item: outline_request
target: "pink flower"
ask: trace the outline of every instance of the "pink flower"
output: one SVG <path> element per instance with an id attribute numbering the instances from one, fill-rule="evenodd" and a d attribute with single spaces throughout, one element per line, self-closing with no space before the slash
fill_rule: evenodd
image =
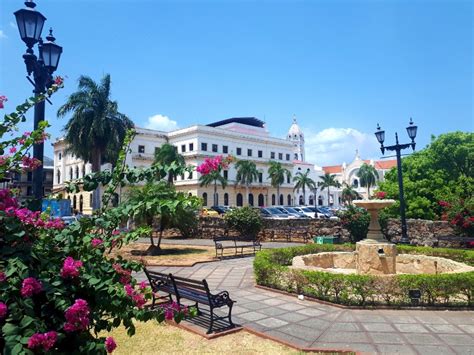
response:
<path id="1" fill-rule="evenodd" d="M 23 134 L 23 136 L 28 137 L 32 134 L 31 133 L 30 131 L 25 131 Z"/>
<path id="2" fill-rule="evenodd" d="M 57 339 L 57 333 L 54 331 L 50 331 L 48 332 L 43 334 L 39 333 L 36 333 L 31 336 L 28 341 L 27 345 L 29 349 L 36 349 L 40 347 L 42 347 L 45 352 L 49 351 L 54 345 L 56 343 Z"/>
<path id="3" fill-rule="evenodd" d="M 26 141 L 24 138 L 20 138 L 19 140 L 18 138 L 18 142 L 20 145 L 24 145 Z"/>
<path id="4" fill-rule="evenodd" d="M 79 270 L 83 265 L 82 261 L 78 260 L 75 260 L 71 257 L 67 257 L 64 262 L 61 271 L 61 277 L 64 278 L 74 278 L 79 276 Z"/>
<path id="5" fill-rule="evenodd" d="M 8 308 L 6 304 L 2 302 L 0 302 L 0 319 L 2 319 L 6 317 L 8 310 Z"/>
<path id="6" fill-rule="evenodd" d="M 8 101 L 7 97 L 3 95 L 1 96 L 0 97 L 0 109 L 3 109 L 4 107 L 4 102 Z"/>
<path id="7" fill-rule="evenodd" d="M 0 272 L 0 282 L 2 282 L 6 281 L 6 274 L 4 272 Z"/>
<path id="8" fill-rule="evenodd" d="M 12 147 L 9 149 L 9 153 L 12 154 L 16 153 L 17 152 L 17 148 L 16 147 Z"/>
<path id="9" fill-rule="evenodd" d="M 59 85 L 57 86 L 61 86 L 63 84 L 64 80 L 61 76 L 56 76 L 54 79 L 54 84 Z"/>
<path id="10" fill-rule="evenodd" d="M 36 279 L 32 277 L 27 277 L 29 278 L 24 279 L 22 285 L 21 292 L 20 290 L 21 296 L 25 298 L 30 297 L 41 292 L 42 290 L 42 286 L 41 282 Z"/>
<path id="11" fill-rule="evenodd" d="M 113 337 L 107 337 L 105 341 L 105 346 L 106 350 L 108 353 L 112 353 L 116 348 L 117 346 L 115 341 Z"/>
<path id="12" fill-rule="evenodd" d="M 116 263 L 112 265 L 114 269 L 120 276 L 119 282 L 125 285 L 131 282 L 131 271 L 129 270 L 123 269 L 121 265 Z"/>
<path id="13" fill-rule="evenodd" d="M 23 170 L 34 170 L 38 168 L 38 167 L 42 165 L 42 162 L 39 160 L 35 158 L 31 158 L 27 156 L 24 156 L 22 159 Z"/>
<path id="14" fill-rule="evenodd" d="M 77 299 L 73 305 L 68 308 L 65 312 L 66 324 L 65 322 L 64 329 L 66 332 L 70 332 L 86 330 L 89 324 L 89 318 L 90 310 L 86 301 L 82 299 Z"/>
<path id="15" fill-rule="evenodd" d="M 2 165 L 6 165 L 8 161 L 9 157 L 10 156 L 0 156 L 0 166 Z"/>
<path id="16" fill-rule="evenodd" d="M 140 308 L 141 308 L 146 304 L 146 300 L 143 294 L 139 293 L 135 293 L 132 297 L 132 299 L 137 307 Z"/>
<path id="17" fill-rule="evenodd" d="M 143 290 L 141 291 L 145 290 L 148 285 L 146 281 L 143 281 L 139 283 L 139 286 L 140 290 Z"/>
<path id="18" fill-rule="evenodd" d="M 172 320 L 174 317 L 174 313 L 172 309 L 166 309 L 165 312 L 165 319 L 168 320 Z"/>
<path id="19" fill-rule="evenodd" d="M 124 287 L 125 291 L 128 296 L 132 296 L 134 294 L 134 290 L 132 286 L 130 284 L 126 284 Z"/>
<path id="20" fill-rule="evenodd" d="M 92 239 L 91 243 L 94 248 L 102 244 L 103 244 L 103 240 L 98 238 L 93 238 L 95 239 Z"/>

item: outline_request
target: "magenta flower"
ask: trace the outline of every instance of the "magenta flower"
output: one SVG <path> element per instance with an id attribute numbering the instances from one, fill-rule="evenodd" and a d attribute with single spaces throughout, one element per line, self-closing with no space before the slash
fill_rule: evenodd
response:
<path id="1" fill-rule="evenodd" d="M 16 147 L 12 147 L 9 149 L 9 153 L 12 154 L 16 153 L 17 152 L 17 148 Z"/>
<path id="2" fill-rule="evenodd" d="M 145 290 L 148 285 L 146 281 L 141 281 L 139 284 L 140 291 L 141 289 L 142 291 Z"/>
<path id="3" fill-rule="evenodd" d="M 57 86 L 61 86 L 63 84 L 64 80 L 61 76 L 56 76 L 54 79 L 54 84 L 59 85 Z"/>
<path id="4" fill-rule="evenodd" d="M 20 290 L 21 296 L 25 298 L 30 297 L 41 292 L 42 290 L 42 286 L 41 282 L 36 279 L 32 277 L 27 277 L 29 278 L 24 279 L 22 285 L 21 292 Z"/>
<path id="5" fill-rule="evenodd" d="M 71 257 L 67 257 L 64 262 L 61 271 L 61 277 L 64 278 L 74 278 L 79 276 L 79 270 L 83 265 L 82 261 L 78 260 L 75 260 Z"/>
<path id="6" fill-rule="evenodd" d="M 3 109 L 4 107 L 4 102 L 8 101 L 7 97 L 3 95 L 1 96 L 0 97 L 0 109 Z"/>
<path id="7" fill-rule="evenodd" d="M 134 294 L 134 290 L 132 286 L 130 284 L 126 284 L 124 287 L 125 291 L 128 296 L 132 296 Z"/>
<path id="8" fill-rule="evenodd" d="M 39 160 L 35 158 L 31 158 L 27 156 L 24 156 L 22 159 L 23 170 L 34 170 L 38 168 L 38 167 L 42 165 L 42 162 Z"/>
<path id="9" fill-rule="evenodd" d="M 0 302 L 0 319 L 1 319 L 5 318 L 8 312 L 8 308 L 6 304 L 2 302 Z"/>
<path id="10" fill-rule="evenodd" d="M 73 305 L 68 308 L 65 312 L 66 324 L 65 322 L 64 329 L 66 332 L 70 332 L 86 330 L 90 322 L 89 318 L 90 310 L 87 301 L 81 299 L 77 299 Z"/>
<path id="11" fill-rule="evenodd" d="M 172 320 L 174 318 L 174 314 L 173 310 L 168 308 L 168 309 L 165 310 L 165 319 L 168 320 Z"/>
<path id="12" fill-rule="evenodd" d="M 98 238 L 93 238 L 95 239 L 92 239 L 91 243 L 94 248 L 99 246 L 99 245 L 103 244 L 103 240 Z"/>
<path id="13" fill-rule="evenodd" d="M 4 272 L 0 272 L 0 282 L 2 282 L 6 281 L 6 274 Z"/>
<path id="14" fill-rule="evenodd" d="M 54 331 L 50 331 L 48 332 L 43 334 L 39 333 L 35 333 L 29 338 L 28 343 L 27 345 L 29 349 L 37 349 L 41 346 L 45 352 L 49 351 L 54 345 L 56 343 L 57 339 L 57 333 Z"/>
<path id="15" fill-rule="evenodd" d="M 108 353 L 112 353 L 116 348 L 117 346 L 115 341 L 113 337 L 107 337 L 105 341 L 105 346 L 106 350 Z"/>

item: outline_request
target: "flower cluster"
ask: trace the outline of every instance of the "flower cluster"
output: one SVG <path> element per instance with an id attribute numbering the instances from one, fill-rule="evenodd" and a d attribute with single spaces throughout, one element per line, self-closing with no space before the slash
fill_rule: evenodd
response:
<path id="1" fill-rule="evenodd" d="M 17 200 L 11 195 L 11 191 L 8 189 L 0 189 L 0 210 L 5 210 L 8 208 L 17 208 L 18 206 Z"/>
<path id="2" fill-rule="evenodd" d="M 60 229 L 64 228 L 64 222 L 60 218 L 56 218 L 48 220 L 43 219 L 40 211 L 32 211 L 26 208 L 16 208 L 13 206 L 8 206 L 5 210 L 8 216 L 14 216 L 20 220 L 23 224 L 27 226 L 31 226 L 42 229 Z"/>
<path id="3" fill-rule="evenodd" d="M 42 333 L 36 333 L 31 336 L 28 341 L 28 348 L 33 350 L 42 347 L 45 352 L 49 351 L 54 345 L 56 343 L 57 339 L 57 333 L 54 331 L 49 331 L 49 332 L 41 334 Z"/>
<path id="4" fill-rule="evenodd" d="M 99 238 L 93 238 L 91 242 L 91 244 L 94 248 L 99 246 L 103 244 L 103 240 Z"/>
<path id="5" fill-rule="evenodd" d="M 0 282 L 2 282 L 6 281 L 6 274 L 4 272 L 0 272 Z"/>
<path id="6" fill-rule="evenodd" d="M 125 291 L 128 296 L 132 298 L 133 301 L 138 308 L 143 308 L 146 302 L 146 299 L 143 293 L 134 289 L 130 284 L 126 284 L 124 287 Z M 143 291 L 145 290 L 144 288 Z"/>
<path id="7" fill-rule="evenodd" d="M 129 270 L 124 269 L 120 264 L 115 263 L 113 266 L 114 269 L 120 276 L 119 282 L 125 285 L 130 283 L 131 279 L 131 271 Z"/>
<path id="8" fill-rule="evenodd" d="M 75 260 L 71 257 L 67 257 L 64 261 L 63 266 L 61 270 L 61 277 L 64 278 L 74 278 L 79 276 L 79 270 L 83 265 L 82 261 L 78 260 Z"/>
<path id="9" fill-rule="evenodd" d="M 66 322 L 63 329 L 67 332 L 81 331 L 86 330 L 90 322 L 89 318 L 90 310 L 87 301 L 81 299 L 77 299 L 74 304 L 67 309 L 65 313 Z"/>
<path id="10" fill-rule="evenodd" d="M 22 157 L 22 162 L 23 170 L 28 171 L 34 170 L 38 168 L 38 167 L 42 165 L 42 162 L 39 160 L 35 158 L 27 157 L 29 156 L 26 156 Z"/>
<path id="11" fill-rule="evenodd" d="M 172 301 L 174 302 L 171 302 L 160 305 L 160 308 L 162 308 L 164 312 L 165 318 L 167 320 L 172 320 L 177 313 L 183 313 L 184 316 L 187 316 L 189 314 L 189 310 L 187 306 L 181 306 L 176 302 Z"/>
<path id="12" fill-rule="evenodd" d="M 5 318 L 8 312 L 8 308 L 6 304 L 2 302 L 0 302 L 0 319 L 1 319 Z"/>
<path id="13" fill-rule="evenodd" d="M 27 298 L 39 293 L 42 291 L 42 286 L 41 282 L 36 279 L 32 277 L 27 277 L 29 278 L 24 279 L 22 285 L 20 293 L 21 293 L 22 297 Z"/>
<path id="14" fill-rule="evenodd" d="M 385 199 L 387 195 L 388 194 L 384 191 L 376 191 L 374 195 L 375 198 L 378 199 Z"/>
<path id="15" fill-rule="evenodd" d="M 64 81 L 64 78 L 60 76 L 56 76 L 54 79 L 54 84 L 59 85 L 57 86 L 62 86 Z"/>
<path id="16" fill-rule="evenodd" d="M 8 101 L 7 97 L 3 95 L 1 95 L 0 98 L 0 109 L 3 109 L 4 107 L 4 102 Z"/>
<path id="17" fill-rule="evenodd" d="M 196 170 L 201 174 L 203 175 L 207 175 L 213 172 L 228 168 L 229 164 L 234 161 L 233 157 L 229 155 L 225 159 L 221 156 L 217 156 L 212 158 L 206 158 L 204 162 L 198 166 Z"/>
<path id="18" fill-rule="evenodd" d="M 442 208 L 441 219 L 446 220 L 453 226 L 457 228 L 464 234 L 469 236 L 474 234 L 474 214 L 473 201 L 466 201 L 464 200 L 448 202 L 443 200 L 438 202 L 438 205 Z"/>
<path id="19" fill-rule="evenodd" d="M 107 337 L 105 341 L 105 346 L 106 350 L 108 353 L 112 353 L 116 348 L 117 346 L 113 337 Z"/>

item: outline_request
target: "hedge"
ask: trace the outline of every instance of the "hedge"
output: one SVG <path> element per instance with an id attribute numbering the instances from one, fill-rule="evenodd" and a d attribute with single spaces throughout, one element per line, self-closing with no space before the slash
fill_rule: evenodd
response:
<path id="1" fill-rule="evenodd" d="M 375 276 L 371 275 L 341 274 L 289 268 L 294 256 L 332 251 L 350 251 L 355 250 L 355 245 L 348 244 L 336 245 L 326 245 L 310 244 L 304 246 L 265 250 L 257 253 L 254 262 L 254 271 L 257 284 L 293 293 L 302 294 L 323 300 L 346 305 L 353 305 L 366 306 L 375 305 L 400 306 L 411 305 L 411 301 L 408 295 L 408 290 L 417 289 L 421 291 L 420 306 L 441 306 L 474 307 L 474 272 L 432 275 L 428 274 L 412 275 Z M 420 254 L 447 258 L 474 266 L 474 251 L 439 248 L 397 246 L 399 253 Z"/>

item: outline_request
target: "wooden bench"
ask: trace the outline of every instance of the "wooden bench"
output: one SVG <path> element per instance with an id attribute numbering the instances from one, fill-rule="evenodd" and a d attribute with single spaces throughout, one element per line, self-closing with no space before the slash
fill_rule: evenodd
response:
<path id="1" fill-rule="evenodd" d="M 252 248 L 254 255 L 256 251 L 260 251 L 262 246 L 261 243 L 254 238 L 250 238 L 226 236 L 213 237 L 215 245 L 216 253 L 216 257 L 223 258 L 224 256 L 224 250 L 229 249 L 234 250 L 234 254 L 235 256 L 239 254 L 239 248 L 240 250 L 240 255 L 243 256 L 244 254 L 244 249 Z"/>
<path id="2" fill-rule="evenodd" d="M 231 316 L 232 308 L 235 302 L 230 297 L 228 291 L 222 291 L 215 294 L 211 293 L 207 281 L 204 279 L 200 281 L 180 277 L 170 274 L 167 275 L 162 273 L 150 271 L 145 268 L 145 273 L 149 280 L 151 286 L 154 293 L 161 291 L 169 294 L 166 296 L 156 298 L 168 298 L 172 301 L 172 295 L 174 295 L 178 304 L 182 306 L 181 300 L 184 299 L 195 302 L 195 306 L 200 314 L 199 308 L 199 304 L 204 304 L 209 306 L 210 310 L 210 325 L 206 334 L 212 333 L 214 321 L 228 319 L 230 327 L 234 327 Z M 214 309 L 223 307 L 228 306 L 229 310 L 227 316 L 218 316 L 214 315 Z M 155 295 L 153 298 L 153 306 L 155 303 Z"/>
<path id="3" fill-rule="evenodd" d="M 304 243 L 306 243 L 311 239 L 311 235 L 308 230 L 308 229 L 300 227 L 285 227 L 275 230 L 273 230 L 270 239 L 271 241 L 275 241 L 278 237 L 281 237 L 282 235 L 286 242 L 292 242 L 292 238 L 296 237 L 300 237 L 303 239 Z"/>

